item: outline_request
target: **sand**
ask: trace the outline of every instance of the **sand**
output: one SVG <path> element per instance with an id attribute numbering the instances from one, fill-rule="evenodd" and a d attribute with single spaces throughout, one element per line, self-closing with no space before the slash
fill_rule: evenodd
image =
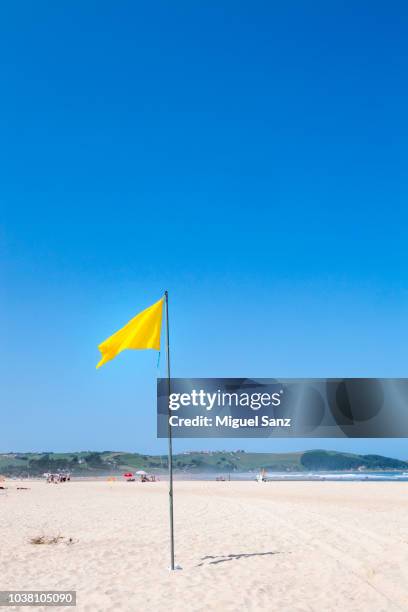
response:
<path id="1" fill-rule="evenodd" d="M 408 483 L 287 482 L 269 483 L 243 482 L 175 482 L 176 559 L 183 569 L 175 572 L 168 572 L 168 501 L 166 483 L 74 482 L 56 485 L 33 481 L 24 483 L 30 490 L 16 490 L 22 483 L 8 480 L 6 491 L 0 491 L 0 589 L 76 589 L 79 611 L 214 611 L 261 610 L 285 612 L 353 612 L 408 611 Z M 28 539 L 39 535 L 60 535 L 67 539 L 53 545 L 32 545 Z"/>

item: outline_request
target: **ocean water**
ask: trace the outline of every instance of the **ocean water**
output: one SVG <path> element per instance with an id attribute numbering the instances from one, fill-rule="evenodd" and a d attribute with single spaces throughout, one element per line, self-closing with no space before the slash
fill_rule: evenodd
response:
<path id="1" fill-rule="evenodd" d="M 377 472 L 343 471 L 341 472 L 320 472 L 278 473 L 268 473 L 266 477 L 268 481 L 286 480 L 305 481 L 386 481 L 390 482 L 399 481 L 404 481 L 408 482 L 408 471 L 381 471 Z"/>
<path id="2" fill-rule="evenodd" d="M 265 475 L 267 481 L 354 481 L 371 482 L 375 481 L 400 482 L 408 482 L 408 471 L 389 471 L 367 472 L 353 471 L 331 472 L 312 472 L 270 472 Z M 203 474 L 183 473 L 185 474 L 175 473 L 175 480 L 215 480 L 222 477 L 227 481 L 255 481 L 258 474 L 254 472 L 236 473 L 232 472 L 230 473 L 217 474 L 211 473 Z"/>

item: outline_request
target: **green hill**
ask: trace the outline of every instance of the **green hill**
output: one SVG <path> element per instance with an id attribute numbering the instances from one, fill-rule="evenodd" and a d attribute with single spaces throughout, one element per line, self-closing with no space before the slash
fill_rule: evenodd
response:
<path id="1" fill-rule="evenodd" d="M 254 472 L 265 468 L 268 472 L 331 471 L 364 469 L 367 470 L 408 470 L 408 462 L 377 455 L 360 455 L 331 451 L 317 450 L 295 453 L 249 453 L 239 451 L 216 451 L 188 452 L 174 455 L 174 469 L 176 473 L 209 473 Z M 57 472 L 61 470 L 69 470 L 72 474 L 87 476 L 120 473 L 128 470 L 135 471 L 139 469 L 155 473 L 164 473 L 167 469 L 167 456 L 162 456 L 110 451 L 98 452 L 84 451 L 76 453 L 12 453 L 0 454 L 0 474 L 11 476 L 37 476 L 47 472 Z"/>

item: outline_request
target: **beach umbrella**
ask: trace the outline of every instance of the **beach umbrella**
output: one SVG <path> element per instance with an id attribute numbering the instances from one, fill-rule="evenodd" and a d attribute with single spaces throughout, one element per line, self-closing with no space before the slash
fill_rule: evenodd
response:
<path id="1" fill-rule="evenodd" d="M 133 473 L 129 472 L 125 473 L 122 475 L 126 478 L 130 478 L 133 477 Z"/>
<path id="2" fill-rule="evenodd" d="M 140 470 L 136 472 L 136 475 L 146 475 L 148 474 L 144 471 L 142 470 Z"/>

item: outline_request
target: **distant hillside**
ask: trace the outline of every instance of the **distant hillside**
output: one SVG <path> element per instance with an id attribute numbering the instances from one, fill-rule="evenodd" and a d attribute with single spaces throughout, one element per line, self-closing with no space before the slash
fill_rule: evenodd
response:
<path id="1" fill-rule="evenodd" d="M 270 472 L 329 471 L 354 470 L 358 469 L 375 470 L 408 470 L 408 462 L 376 455 L 360 455 L 318 450 L 297 453 L 247 453 L 243 451 L 199 452 L 192 452 L 174 455 L 174 472 L 185 473 L 198 473 L 215 472 L 219 473 L 252 472 L 264 469 Z M 167 470 L 167 456 L 144 455 L 136 453 L 130 453 L 109 451 L 99 452 L 84 451 L 77 453 L 14 453 L 0 454 L 0 474 L 11 476 L 36 476 L 48 472 L 56 472 L 60 470 L 68 470 L 75 475 L 87 476 L 119 473 L 129 470 L 134 471 L 142 469 L 148 472 L 162 473 Z"/>
<path id="2" fill-rule="evenodd" d="M 304 468 L 308 470 L 318 470 L 322 471 L 355 470 L 360 468 L 368 470 L 406 470 L 408 466 L 408 462 L 377 455 L 360 455 L 345 453 L 340 453 L 332 451 L 315 450 L 306 452 L 302 455 L 301 462 Z"/>

